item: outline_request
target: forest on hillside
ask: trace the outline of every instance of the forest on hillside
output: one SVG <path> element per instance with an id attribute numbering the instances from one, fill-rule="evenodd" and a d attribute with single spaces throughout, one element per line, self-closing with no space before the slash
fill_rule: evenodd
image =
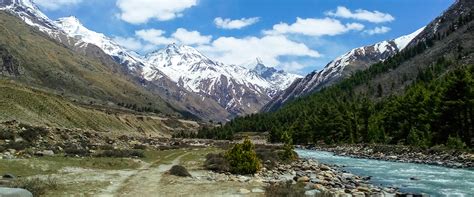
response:
<path id="1" fill-rule="evenodd" d="M 366 85 L 378 75 L 394 70 L 401 64 L 433 47 L 439 41 L 444 39 L 461 27 L 471 22 L 473 17 L 471 12 L 468 16 L 461 17 L 452 24 L 446 32 L 436 34 L 384 61 L 373 65 L 367 70 L 361 71 L 335 85 L 308 96 L 297 99 L 287 104 L 276 112 L 255 114 L 235 119 L 225 125 L 211 128 L 204 128 L 198 133 L 190 137 L 221 139 L 231 139 L 236 132 L 269 132 L 269 141 L 274 142 L 282 142 L 282 136 L 289 134 L 295 144 L 322 143 L 330 144 L 335 143 L 375 143 L 402 144 L 426 147 L 443 144 L 455 148 L 472 148 L 473 144 L 474 114 L 474 66 L 462 63 L 463 58 L 470 55 L 468 50 L 464 49 L 460 46 L 453 52 L 457 56 L 447 58 L 442 56 L 430 61 L 434 62 L 418 72 L 416 79 L 406 79 L 402 77 L 402 84 L 410 80 L 410 85 L 401 92 L 385 88 L 386 84 L 366 87 L 366 91 L 359 91 L 355 88 Z"/>

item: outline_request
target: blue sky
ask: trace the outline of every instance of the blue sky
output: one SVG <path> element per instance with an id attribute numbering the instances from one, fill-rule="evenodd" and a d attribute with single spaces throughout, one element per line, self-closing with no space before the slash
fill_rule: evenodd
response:
<path id="1" fill-rule="evenodd" d="M 370 44 L 408 34 L 427 24 L 451 5 L 455 0 L 308 0 L 54 0 L 34 0 L 51 19 L 74 15 L 89 29 L 103 33 L 125 46 L 142 54 L 161 48 L 172 42 L 194 46 L 206 55 L 228 64 L 240 64 L 260 56 L 268 66 L 274 66 L 294 73 L 305 74 L 322 68 L 331 60 L 353 48 Z"/>

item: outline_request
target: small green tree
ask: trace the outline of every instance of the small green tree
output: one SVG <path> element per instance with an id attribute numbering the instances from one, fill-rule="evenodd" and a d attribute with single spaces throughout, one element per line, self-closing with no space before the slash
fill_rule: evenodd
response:
<path id="1" fill-rule="evenodd" d="M 280 159 L 284 161 L 292 161 L 296 159 L 297 157 L 296 153 L 293 150 L 294 148 L 292 144 L 292 139 L 289 135 L 288 132 L 284 132 L 281 138 L 284 143 L 285 143 L 283 147 L 283 152 L 280 153 Z"/>
<path id="2" fill-rule="evenodd" d="M 250 139 L 246 138 L 242 144 L 237 144 L 233 146 L 233 148 L 228 151 L 225 156 L 230 165 L 230 171 L 235 174 L 253 174 L 257 172 L 261 167 L 260 161 L 257 156 L 254 146 L 250 140 Z"/>
<path id="3" fill-rule="evenodd" d="M 459 136 L 449 136 L 447 141 L 446 146 L 452 149 L 464 149 L 466 145 Z"/>

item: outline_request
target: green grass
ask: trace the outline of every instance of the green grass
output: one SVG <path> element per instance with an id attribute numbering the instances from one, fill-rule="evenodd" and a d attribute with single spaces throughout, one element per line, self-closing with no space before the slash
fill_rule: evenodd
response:
<path id="1" fill-rule="evenodd" d="M 140 165 L 139 163 L 131 159 L 125 158 L 76 158 L 56 156 L 54 157 L 46 157 L 25 159 L 5 160 L 0 160 L 0 174 L 11 173 L 17 176 L 26 177 L 36 175 L 42 175 L 55 174 L 61 169 L 65 167 L 76 167 L 90 169 L 115 170 L 126 169 L 137 169 Z"/>

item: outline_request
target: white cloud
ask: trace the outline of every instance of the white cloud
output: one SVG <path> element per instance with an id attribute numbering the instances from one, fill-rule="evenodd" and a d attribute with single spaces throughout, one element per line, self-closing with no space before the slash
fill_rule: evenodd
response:
<path id="1" fill-rule="evenodd" d="M 138 51 L 147 52 L 156 49 L 156 45 L 151 44 L 147 43 L 143 43 L 143 42 L 135 38 L 131 37 L 125 37 L 115 36 L 117 37 L 113 37 L 113 40 L 120 45 L 130 50 L 134 51 Z"/>
<path id="2" fill-rule="evenodd" d="M 268 35 L 289 34 L 300 34 L 308 36 L 322 36 L 327 35 L 332 36 L 342 34 L 352 30 L 361 31 L 365 26 L 359 23 L 354 23 L 342 24 L 339 20 L 328 18 L 319 19 L 315 18 L 311 18 L 303 19 L 298 17 L 295 23 L 292 24 L 282 23 L 274 25 L 272 30 L 267 30 L 263 32 Z"/>
<path id="3" fill-rule="evenodd" d="M 243 38 L 227 37 L 222 37 L 218 38 L 208 45 L 203 45 L 198 47 L 199 50 L 210 57 L 227 64 L 239 64 L 246 60 L 253 59 L 257 57 L 261 58 L 268 66 L 277 66 L 283 63 L 278 59 L 285 56 L 308 57 L 316 58 L 321 56 L 319 52 L 311 49 L 304 44 L 292 41 L 281 35 L 269 35 L 262 37 L 247 37 Z"/>
<path id="4" fill-rule="evenodd" d="M 243 18 L 234 20 L 226 18 L 224 19 L 220 17 L 218 17 L 214 19 L 214 21 L 215 25 L 219 28 L 226 29 L 240 29 L 244 27 L 252 25 L 256 23 L 260 20 L 258 17 L 247 18 Z"/>
<path id="5" fill-rule="evenodd" d="M 116 4 L 122 12 L 119 15 L 120 18 L 125 21 L 134 24 L 138 24 L 147 23 L 149 20 L 154 19 L 161 21 L 165 21 L 174 19 L 182 16 L 182 12 L 189 8 L 197 5 L 197 0 L 118 0 Z"/>
<path id="6" fill-rule="evenodd" d="M 208 44 L 211 41 L 212 37 L 213 36 L 205 36 L 201 35 L 201 33 L 197 31 L 189 31 L 183 28 L 178 28 L 172 35 L 173 38 L 177 40 L 178 40 L 179 43 L 186 45 L 204 44 Z"/>
<path id="7" fill-rule="evenodd" d="M 179 28 L 169 37 L 165 36 L 165 31 L 158 29 L 149 29 L 139 30 L 135 32 L 136 36 L 145 41 L 155 45 L 165 45 L 175 43 L 186 45 L 195 45 L 208 44 L 211 40 L 213 36 L 206 36 L 197 31 L 189 31 L 183 28 Z"/>
<path id="8" fill-rule="evenodd" d="M 82 2 L 82 0 L 33 0 L 35 4 L 36 4 L 42 8 L 49 10 L 56 10 L 65 6 L 70 6 L 78 4 Z"/>
<path id="9" fill-rule="evenodd" d="M 331 16 L 344 18 L 348 18 L 360 20 L 367 21 L 374 23 L 377 23 L 390 22 L 396 19 L 391 15 L 387 13 L 383 13 L 378 11 L 371 11 L 360 9 L 354 11 L 356 12 L 353 12 L 347 8 L 342 6 L 338 6 L 340 7 L 337 7 L 336 11 L 332 11 L 326 12 L 326 15 Z"/>
<path id="10" fill-rule="evenodd" d="M 379 34 L 383 34 L 388 32 L 392 29 L 391 28 L 384 26 L 380 26 L 382 27 L 375 27 L 374 29 L 370 29 L 365 31 L 364 32 L 370 35 Z"/>
<path id="11" fill-rule="evenodd" d="M 135 32 L 136 36 L 137 36 L 141 39 L 155 45 L 165 45 L 173 43 L 177 42 L 176 41 L 175 39 L 169 38 L 165 36 L 164 37 L 165 31 L 158 29 L 145 29 L 143 30 L 139 30 Z"/>

